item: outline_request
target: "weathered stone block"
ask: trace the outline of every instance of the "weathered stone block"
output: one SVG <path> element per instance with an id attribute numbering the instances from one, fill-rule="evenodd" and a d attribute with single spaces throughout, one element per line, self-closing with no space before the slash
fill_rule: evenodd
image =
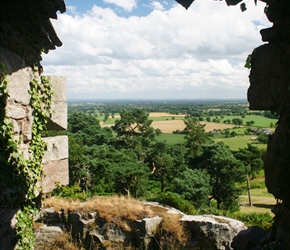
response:
<path id="1" fill-rule="evenodd" d="M 158 231 L 158 227 L 159 227 L 162 220 L 162 218 L 158 216 L 156 216 L 152 218 L 143 218 L 145 219 L 135 221 L 133 225 L 134 233 L 136 238 L 136 242 L 138 246 L 138 248 L 143 249 L 150 249 L 152 246 L 152 244 L 156 243 L 155 236 L 156 235 Z"/>
<path id="2" fill-rule="evenodd" d="M 18 103 L 25 105 L 29 105 L 31 97 L 29 93 L 30 87 L 30 83 L 33 79 L 34 78 L 32 69 L 29 67 L 21 69 L 17 70 L 19 71 L 14 72 L 10 75 L 6 76 L 9 81 L 7 89 L 10 96 L 9 99 L 11 99 Z"/>
<path id="3" fill-rule="evenodd" d="M 53 92 L 54 92 L 53 96 L 53 100 L 56 102 L 65 102 L 67 101 L 66 94 L 66 78 L 63 76 L 54 76 L 50 75 L 45 77 L 49 78 L 48 79 L 52 84 Z"/>
<path id="4" fill-rule="evenodd" d="M 53 130 L 65 130 L 67 127 L 67 103 L 63 102 L 56 102 L 58 103 L 54 103 L 51 107 L 51 111 L 52 109 L 54 112 L 51 117 L 48 121 L 47 126 L 48 129 Z"/>
<path id="5" fill-rule="evenodd" d="M 68 185 L 69 181 L 68 160 L 69 159 L 62 159 L 64 160 L 51 161 L 43 164 L 43 168 L 45 175 L 45 176 L 42 181 L 41 184 L 43 188 L 43 193 L 47 193 L 52 191 L 52 190 L 56 188 L 56 187 L 55 183 L 58 182 L 62 185 Z"/>
<path id="6" fill-rule="evenodd" d="M 47 150 L 44 155 L 43 160 L 43 168 L 45 173 L 45 177 L 43 179 L 41 183 L 43 187 L 43 192 L 46 193 L 50 192 L 56 187 L 54 183 L 58 182 L 63 185 L 67 185 L 69 183 L 68 160 L 68 136 L 57 136 L 55 137 L 47 137 L 42 139 L 47 143 Z"/>
<path id="7" fill-rule="evenodd" d="M 64 237 L 62 235 L 64 234 L 60 227 L 54 226 L 50 226 L 44 225 L 34 229 L 34 233 L 36 238 L 35 243 L 35 249 L 48 249 L 52 247 L 53 247 L 54 241 L 60 237 Z"/>
<path id="8" fill-rule="evenodd" d="M 6 115 L 11 118 L 14 119 L 18 120 L 24 118 L 26 116 L 26 112 L 24 107 L 21 105 L 7 105 L 6 110 Z"/>
<path id="9" fill-rule="evenodd" d="M 53 113 L 47 124 L 47 128 L 53 130 L 65 130 L 67 127 L 67 119 L 66 88 L 66 81 L 65 77 L 61 76 L 47 76 L 48 80 L 52 83 L 52 89 L 54 93 L 52 99 L 55 103 L 50 107 L 53 111 Z"/>
<path id="10" fill-rule="evenodd" d="M 42 139 L 47 143 L 47 149 L 44 155 L 42 163 L 46 163 L 50 161 L 55 161 L 65 159 L 69 158 L 68 157 L 68 137 L 66 136 L 57 136 L 53 137 L 46 137 Z"/>

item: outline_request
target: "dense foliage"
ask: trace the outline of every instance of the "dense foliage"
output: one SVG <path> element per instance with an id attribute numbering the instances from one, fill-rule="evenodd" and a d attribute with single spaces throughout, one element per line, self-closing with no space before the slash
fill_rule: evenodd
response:
<path id="1" fill-rule="evenodd" d="M 238 210 L 237 199 L 241 191 L 235 184 L 245 182 L 248 175 L 254 176 L 261 168 L 260 164 L 262 156 L 259 149 L 253 146 L 249 147 L 245 153 L 242 149 L 238 153 L 234 153 L 222 143 L 214 143 L 211 134 L 206 132 L 198 117 L 199 112 L 216 114 L 217 111 L 206 110 L 201 104 L 196 107 L 195 111 L 187 105 L 183 105 L 183 110 L 187 115 L 184 120 L 185 129 L 180 133 L 184 134 L 184 143 L 180 144 L 169 145 L 164 141 L 157 141 L 158 131 L 151 126 L 152 122 L 149 118 L 147 110 L 159 111 L 166 108 L 163 104 L 159 103 L 158 108 L 153 105 L 145 109 L 130 105 L 125 109 L 119 110 L 123 105 L 108 106 L 94 105 L 89 108 L 79 108 L 84 106 L 70 106 L 68 122 L 70 178 L 70 187 L 85 196 L 116 194 L 129 195 L 134 197 L 161 201 L 170 205 L 175 201 L 179 201 L 184 210 L 190 210 L 194 207 L 203 209 L 214 206 L 219 209 Z M 119 117 L 111 127 L 101 126 L 97 113 L 101 112 L 107 113 L 106 119 L 118 113 Z M 232 112 L 234 104 L 230 109 L 230 104 L 224 104 L 226 112 Z M 236 112 L 244 113 L 245 107 L 237 105 Z M 179 113 L 180 107 L 177 103 L 174 112 Z M 68 189 L 60 189 L 64 193 L 69 193 Z"/>

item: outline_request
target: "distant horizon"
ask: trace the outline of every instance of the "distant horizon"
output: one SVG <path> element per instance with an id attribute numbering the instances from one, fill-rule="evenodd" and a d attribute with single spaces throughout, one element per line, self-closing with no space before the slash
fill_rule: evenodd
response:
<path id="1" fill-rule="evenodd" d="M 135 102 L 139 101 L 143 102 L 144 101 L 150 101 L 154 102 L 154 101 L 158 102 L 175 101 L 220 101 L 238 101 L 247 102 L 249 101 L 245 98 L 196 98 L 190 99 L 184 98 L 186 99 L 179 98 L 155 99 L 146 98 L 142 99 L 132 98 L 104 98 L 86 99 L 69 98 L 68 97 L 67 102 L 97 102 L 102 101 L 106 102 L 111 101 L 131 101 Z"/>

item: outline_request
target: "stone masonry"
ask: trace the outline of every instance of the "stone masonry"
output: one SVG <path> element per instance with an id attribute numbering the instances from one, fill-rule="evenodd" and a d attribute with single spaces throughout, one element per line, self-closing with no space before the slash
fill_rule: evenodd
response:
<path id="1" fill-rule="evenodd" d="M 69 183 L 68 160 L 68 136 L 56 136 L 54 137 L 49 137 L 43 138 L 47 145 L 47 149 L 43 158 L 43 167 L 45 174 L 42 183 L 43 193 L 47 193 L 52 191 L 55 187 L 55 183 L 58 182 L 63 185 L 67 185 Z M 60 76 L 48 76 L 49 81 L 52 83 L 53 93 L 54 91 L 53 99 L 54 103 L 52 106 L 53 113 L 47 125 L 47 129 L 52 130 L 65 130 L 67 127 L 67 114 L 66 91 L 66 81 L 64 77 Z"/>
<path id="2" fill-rule="evenodd" d="M 7 103 L 6 112 L 7 116 L 12 120 L 14 128 L 15 139 L 19 139 L 21 148 L 27 159 L 29 157 L 28 149 L 30 141 L 32 137 L 33 111 L 29 105 L 30 103 L 30 96 L 29 92 L 30 88 L 29 82 L 35 77 L 31 67 L 24 66 L 24 63 L 19 56 L 9 50 L 0 49 L 1 61 L 6 65 L 7 69 L 9 83 L 8 86 L 9 98 Z M 63 185 L 68 185 L 68 140 L 67 136 L 57 136 L 55 137 L 51 137 L 43 138 L 48 145 L 43 160 L 43 167 L 45 174 L 42 184 L 44 193 L 52 191 L 55 186 L 55 182 L 59 182 Z M 67 127 L 67 114 L 66 91 L 66 81 L 64 77 L 60 76 L 48 76 L 48 78 L 52 84 L 54 94 L 53 98 L 54 103 L 52 107 L 53 112 L 46 129 L 53 130 L 65 130 Z M 21 68 L 17 71 L 13 72 L 12 68 Z"/>
<path id="3" fill-rule="evenodd" d="M 32 138 L 33 114 L 33 110 L 30 105 L 30 101 L 31 97 L 29 93 L 30 87 L 30 82 L 35 78 L 40 78 L 40 74 L 33 72 L 32 67 L 26 65 L 24 60 L 14 52 L 0 47 L 0 62 L 6 66 L 8 85 L 8 90 L 9 96 L 5 111 L 7 117 L 11 119 L 13 125 L 15 141 L 18 141 L 19 147 L 27 160 L 29 157 L 29 145 Z M 69 181 L 68 168 L 68 136 L 45 137 L 43 139 L 47 144 L 47 148 L 43 160 L 43 169 L 45 174 L 41 183 L 38 184 L 42 186 L 42 192 L 45 193 L 51 192 L 55 187 L 56 181 L 63 185 L 67 185 Z M 54 76 L 48 76 L 54 92 L 53 99 L 54 103 L 52 107 L 54 111 L 46 127 L 50 130 L 65 130 L 67 127 L 67 115 L 66 92 L 66 81 L 64 77 Z M 15 210 L 3 209 L 4 207 L 0 206 L 0 250 L 9 249 L 15 239 L 14 226 L 16 222 L 14 216 Z M 15 196 L 13 191 L 10 187 L 6 190 L 2 190 L 2 194 L 9 195 L 13 205 L 24 198 Z M 14 188 L 18 188 L 16 184 Z"/>

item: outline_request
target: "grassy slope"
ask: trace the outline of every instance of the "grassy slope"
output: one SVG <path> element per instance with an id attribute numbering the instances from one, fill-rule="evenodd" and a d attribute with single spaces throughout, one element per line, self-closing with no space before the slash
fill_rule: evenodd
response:
<path id="1" fill-rule="evenodd" d="M 240 117 L 242 116 L 224 116 L 224 118 L 220 120 L 223 122 L 225 120 L 229 119 L 231 120 L 235 118 L 238 118 L 243 120 L 243 124 L 245 125 L 247 121 L 255 121 L 254 126 L 258 127 L 262 127 L 269 128 L 271 123 L 273 123 L 275 125 L 277 121 L 277 119 L 273 119 L 262 116 L 254 115 L 249 115 L 245 116 L 245 118 Z"/>
<path id="2" fill-rule="evenodd" d="M 267 192 L 266 188 L 262 189 L 251 189 L 251 195 L 253 206 L 249 207 L 249 203 L 248 196 L 247 194 L 242 195 L 239 197 L 241 206 L 240 205 L 241 212 L 248 213 L 255 212 L 259 213 L 263 213 L 267 212 L 272 215 L 271 210 L 272 206 L 277 203 L 276 202 L 275 198 L 270 194 Z"/>

